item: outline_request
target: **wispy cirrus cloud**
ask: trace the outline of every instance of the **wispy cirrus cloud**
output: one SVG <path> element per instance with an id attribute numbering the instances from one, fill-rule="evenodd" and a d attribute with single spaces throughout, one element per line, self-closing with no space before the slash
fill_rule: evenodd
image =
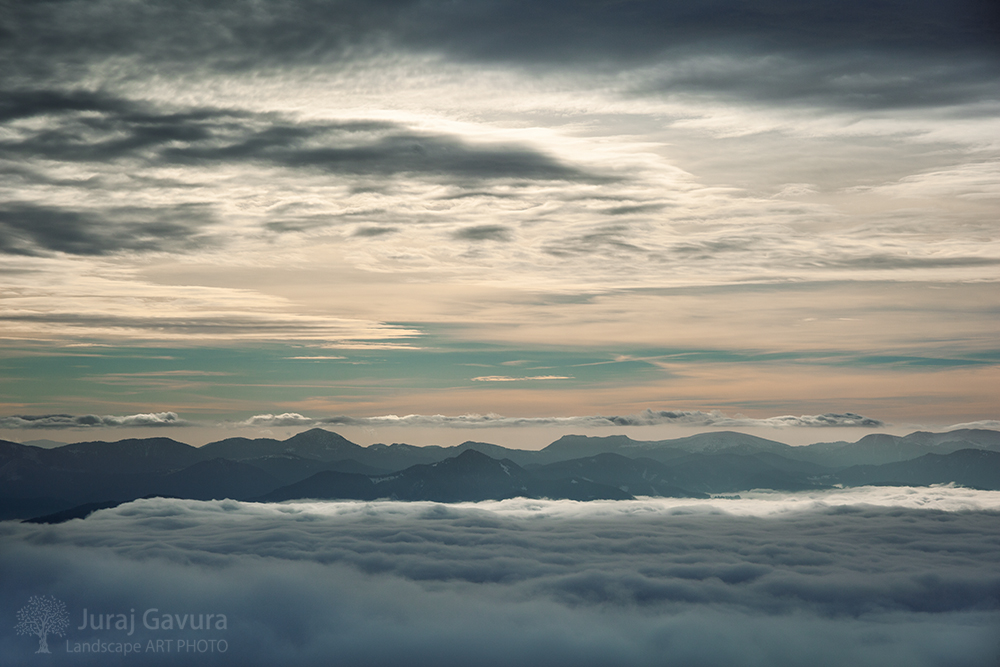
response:
<path id="1" fill-rule="evenodd" d="M 960 423 L 949 426 L 944 430 L 975 429 L 981 429 L 1000 430 L 1000 420 L 986 419 L 988 420 L 980 420 L 972 422 Z"/>
<path id="2" fill-rule="evenodd" d="M 285 359 L 294 360 L 323 361 L 331 361 L 344 360 L 347 358 L 343 356 L 292 356 Z"/>
<path id="3" fill-rule="evenodd" d="M 82 275 L 76 263 L 63 261 L 56 257 L 24 257 L 26 272 L 8 277 L 3 309 L 0 313 L 0 332 L 12 338 L 64 341 L 70 343 L 119 340 L 210 342 L 303 340 L 319 346 L 350 347 L 380 346 L 413 347 L 411 341 L 422 334 L 419 330 L 368 320 L 299 312 L 289 299 L 237 288 L 155 284 L 138 277 L 133 269 L 103 262 Z M 44 283 L 38 284 L 38 273 L 47 275 Z"/>
<path id="4" fill-rule="evenodd" d="M 472 378 L 472 381 L 483 382 L 507 382 L 530 381 L 565 380 L 575 379 L 571 376 L 546 375 L 517 377 L 507 376 L 501 376 L 494 375 L 490 376 L 480 376 Z"/>

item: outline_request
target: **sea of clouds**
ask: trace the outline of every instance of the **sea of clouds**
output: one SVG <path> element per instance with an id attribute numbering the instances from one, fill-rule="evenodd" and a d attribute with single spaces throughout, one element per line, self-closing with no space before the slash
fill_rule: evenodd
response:
<path id="1" fill-rule="evenodd" d="M 944 486 L 925 488 L 865 488 L 806 493 L 756 492 L 709 500 L 671 499 L 594 502 L 515 500 L 449 505 L 426 502 L 299 502 L 274 504 L 158 499 L 141 500 L 55 526 L 0 522 L 0 614 L 0 654 L 11 664 L 37 664 L 37 639 L 13 633 L 17 611 L 34 595 L 52 595 L 65 602 L 71 619 L 65 637 L 49 637 L 51 664 L 360 665 L 907 665 L 995 665 L 1000 657 L 1000 493 Z M 79 630 L 83 608 L 92 613 L 226 614 L 227 628 L 221 631 L 150 631 L 137 620 L 135 632 Z M 147 652 L 149 639 L 226 639 L 226 652 Z M 80 653 L 65 656 L 67 643 L 139 641 L 144 651 L 127 656 Z"/>

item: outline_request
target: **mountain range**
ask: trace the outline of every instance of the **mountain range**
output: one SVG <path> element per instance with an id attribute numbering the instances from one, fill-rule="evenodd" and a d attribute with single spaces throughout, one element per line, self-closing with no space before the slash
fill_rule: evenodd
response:
<path id="1" fill-rule="evenodd" d="M 451 447 L 400 444 L 360 446 L 333 432 L 316 428 L 284 440 L 231 438 L 196 447 L 168 438 L 127 439 L 115 442 L 94 441 L 43 447 L 0 440 L 0 520 L 72 513 L 75 507 L 103 506 L 147 496 L 274 501 L 311 498 L 426 500 L 451 502 L 524 497 L 584 500 L 631 498 L 635 496 L 697 497 L 762 488 L 792 491 L 856 485 L 921 485 L 953 483 L 980 489 L 1000 489 L 1000 431 L 959 430 L 942 433 L 917 432 L 906 436 L 871 434 L 855 442 L 827 442 L 798 447 L 742 433 L 720 431 L 661 441 L 637 441 L 620 434 L 602 437 L 567 435 L 538 451 L 513 449 L 482 442 L 467 442 Z"/>

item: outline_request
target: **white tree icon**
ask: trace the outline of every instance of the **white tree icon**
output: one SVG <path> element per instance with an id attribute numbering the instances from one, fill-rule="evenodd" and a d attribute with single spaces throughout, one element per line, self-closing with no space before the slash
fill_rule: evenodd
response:
<path id="1" fill-rule="evenodd" d="M 65 603 L 52 596 L 32 596 L 29 600 L 28 604 L 17 612 L 18 622 L 14 629 L 18 635 L 34 635 L 39 637 L 39 649 L 35 653 L 50 653 L 47 642 L 47 634 L 53 634 L 61 637 L 69 626 L 69 619 Z"/>

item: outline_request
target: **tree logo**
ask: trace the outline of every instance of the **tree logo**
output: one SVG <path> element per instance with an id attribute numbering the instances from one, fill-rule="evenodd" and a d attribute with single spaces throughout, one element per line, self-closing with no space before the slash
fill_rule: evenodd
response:
<path id="1" fill-rule="evenodd" d="M 65 603 L 52 596 L 32 596 L 24 607 L 17 612 L 18 621 L 14 629 L 18 635 L 33 635 L 39 637 L 39 647 L 36 653 L 51 653 L 48 647 L 47 640 L 48 633 L 62 637 L 69 626 L 69 618 Z"/>

